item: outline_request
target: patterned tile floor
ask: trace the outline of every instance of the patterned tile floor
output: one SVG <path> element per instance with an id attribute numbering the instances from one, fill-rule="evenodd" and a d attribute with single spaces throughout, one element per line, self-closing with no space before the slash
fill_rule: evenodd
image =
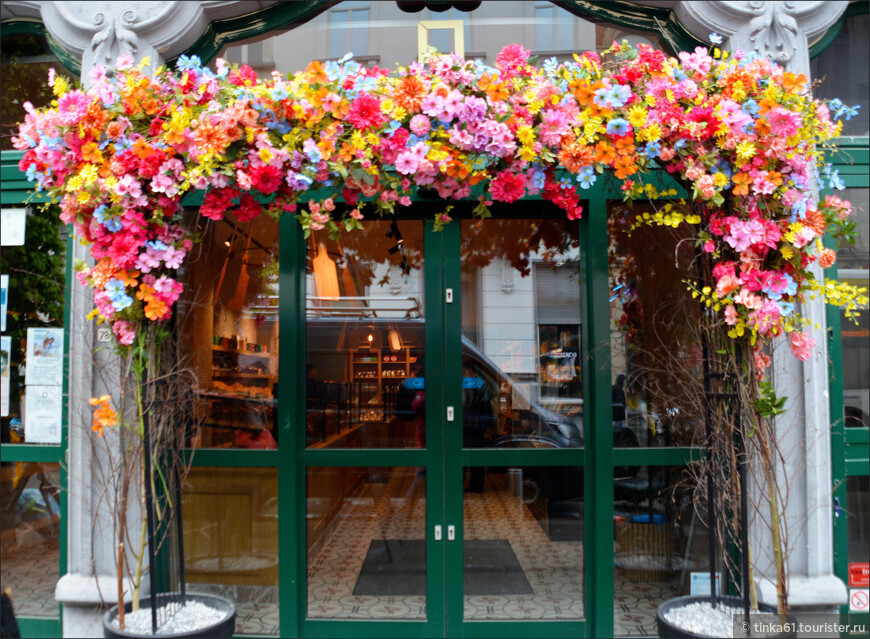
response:
<path id="1" fill-rule="evenodd" d="M 38 618 L 57 618 L 59 609 L 54 597 L 54 590 L 59 574 L 59 549 L 56 525 L 44 519 L 32 522 L 21 522 L 17 528 L 3 531 L 2 562 L 0 569 L 0 579 L 3 589 L 10 588 L 12 601 L 16 616 Z"/>

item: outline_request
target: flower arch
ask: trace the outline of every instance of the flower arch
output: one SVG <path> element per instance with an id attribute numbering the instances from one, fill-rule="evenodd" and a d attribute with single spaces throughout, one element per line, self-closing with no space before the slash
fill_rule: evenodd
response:
<path id="1" fill-rule="evenodd" d="M 826 233 L 845 239 L 853 232 L 850 203 L 829 195 L 818 202 L 812 185 L 843 186 L 822 156 L 853 110 L 836 101 L 828 105 L 812 98 L 806 80 L 757 55 L 722 52 L 714 46 L 671 58 L 642 44 L 635 51 L 616 43 L 601 56 L 588 51 L 565 65 L 549 59 L 539 68 L 529 63 L 529 51 L 514 43 L 498 53 L 495 67 L 441 53 L 394 71 L 363 67 L 348 56 L 336 62 L 312 62 L 304 71 L 285 78 L 276 72 L 261 81 L 249 67 L 230 68 L 220 59 L 212 71 L 194 58 L 181 57 L 176 73 L 162 68 L 147 76 L 146 65 L 119 58 L 116 71 L 91 70 L 89 90 L 74 90 L 58 77 L 48 78 L 58 99 L 50 109 L 29 110 L 14 144 L 25 153 L 19 167 L 60 207 L 62 221 L 74 224 L 96 263 L 79 271 L 78 280 L 94 289 L 95 316 L 111 324 L 119 346 L 131 345 L 138 328 L 167 320 L 183 288 L 176 275 L 193 243 L 193 235 L 176 221 L 182 197 L 195 189 L 206 192 L 199 213 L 216 221 L 231 210 L 242 223 L 263 214 L 295 213 L 306 234 L 322 229 L 334 235 L 359 229 L 370 210 L 384 216 L 411 204 L 414 189 L 431 188 L 443 199 L 463 199 L 480 192 L 475 213 L 486 218 L 491 201 L 512 202 L 536 193 L 563 209 L 570 220 L 581 217 L 580 194 L 609 169 L 621 180 L 626 199 L 659 195 L 642 177 L 661 167 L 685 184 L 690 199 L 636 223 L 693 226 L 699 247 L 714 263 L 710 285 L 699 285 L 693 294 L 723 317 L 733 337 L 748 336 L 755 345 L 787 333 L 794 355 L 806 360 L 813 345 L 795 305 L 814 293 L 850 309 L 867 302 L 862 290 L 814 278 L 811 266 L 832 266 L 836 253 L 821 242 Z M 450 221 L 446 212 L 436 219 L 436 227 Z"/>

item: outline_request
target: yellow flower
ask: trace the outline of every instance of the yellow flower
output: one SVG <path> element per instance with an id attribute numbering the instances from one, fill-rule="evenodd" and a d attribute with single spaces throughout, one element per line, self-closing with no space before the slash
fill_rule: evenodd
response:
<path id="1" fill-rule="evenodd" d="M 736 149 L 739 159 L 744 162 L 748 161 L 753 158 L 756 152 L 756 148 L 754 143 L 750 141 L 745 141 L 738 143 Z"/>
<path id="2" fill-rule="evenodd" d="M 635 129 L 641 128 L 646 122 L 648 115 L 646 110 L 638 104 L 634 104 L 628 112 L 628 119 L 629 121 Z"/>

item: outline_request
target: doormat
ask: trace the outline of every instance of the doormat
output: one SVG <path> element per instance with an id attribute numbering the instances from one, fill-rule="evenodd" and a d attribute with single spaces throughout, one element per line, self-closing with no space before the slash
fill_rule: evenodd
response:
<path id="1" fill-rule="evenodd" d="M 372 541 L 353 591 L 355 596 L 426 596 L 425 550 L 425 540 L 376 539 Z M 534 593 L 508 540 L 465 540 L 464 545 L 464 594 L 468 596 L 491 595 L 522 595 Z"/>

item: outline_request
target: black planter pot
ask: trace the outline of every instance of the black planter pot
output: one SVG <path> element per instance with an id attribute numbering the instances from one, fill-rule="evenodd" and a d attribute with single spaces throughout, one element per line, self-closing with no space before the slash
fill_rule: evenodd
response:
<path id="1" fill-rule="evenodd" d="M 666 601 L 659 605 L 656 612 L 656 621 L 658 636 L 662 639 L 710 639 L 707 635 L 697 634 L 673 625 L 665 619 L 665 615 L 670 611 L 693 603 L 710 602 L 710 595 L 697 595 L 693 596 L 681 596 Z M 789 623 L 787 627 L 796 629 L 784 633 L 759 635 L 743 635 L 752 636 L 764 637 L 768 639 L 786 639 L 797 637 L 796 626 Z M 731 596 L 720 596 L 718 601 L 724 605 L 742 609 L 743 602 L 742 598 Z M 776 608 L 765 604 L 760 604 L 758 612 L 776 615 Z M 750 614 L 758 614 L 754 612 Z"/>
<path id="2" fill-rule="evenodd" d="M 233 602 L 220 596 L 205 594 L 188 594 L 184 597 L 186 602 L 199 602 L 215 609 L 226 612 L 226 616 L 218 622 L 195 631 L 165 635 L 161 634 L 156 636 L 165 637 L 172 637 L 180 639 L 231 639 L 235 629 L 236 610 Z M 129 633 L 112 627 L 112 622 L 117 618 L 117 606 L 114 606 L 104 614 L 103 619 L 104 637 L 111 639 L 130 638 L 147 636 L 152 637 L 150 633 L 146 635 Z M 178 595 L 168 593 L 156 595 L 156 606 L 159 608 L 169 602 L 177 599 Z M 124 608 L 126 614 L 131 611 L 132 603 L 127 603 Z M 149 599 L 143 597 L 140 604 L 145 606 Z"/>

